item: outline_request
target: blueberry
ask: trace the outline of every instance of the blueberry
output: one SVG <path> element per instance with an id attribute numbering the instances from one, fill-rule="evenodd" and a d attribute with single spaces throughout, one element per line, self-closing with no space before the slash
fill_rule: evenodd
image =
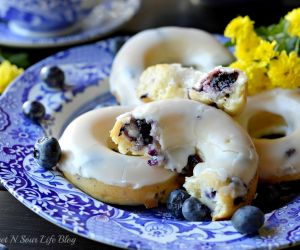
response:
<path id="1" fill-rule="evenodd" d="M 234 228 L 239 232 L 243 234 L 249 234 L 256 233 L 264 223 L 264 215 L 262 211 L 258 208 L 254 206 L 244 206 L 237 210 L 232 217 L 231 221 Z"/>
<path id="2" fill-rule="evenodd" d="M 36 121 L 40 120 L 44 117 L 45 113 L 45 108 L 43 104 L 37 101 L 31 101 L 29 100 L 24 103 L 22 107 L 22 110 L 25 116 L 34 121 Z"/>
<path id="3" fill-rule="evenodd" d="M 185 200 L 189 198 L 191 196 L 185 191 L 180 189 L 176 189 L 170 193 L 167 202 L 167 208 L 170 212 L 175 218 L 181 218 L 183 217 L 182 212 L 182 206 Z"/>
<path id="4" fill-rule="evenodd" d="M 57 88 L 61 88 L 64 84 L 65 80 L 65 76 L 63 71 L 57 66 L 45 66 L 41 69 L 40 74 L 41 79 L 48 85 L 48 86 Z"/>
<path id="5" fill-rule="evenodd" d="M 134 121 L 138 130 L 140 135 L 137 140 L 140 145 L 147 145 L 152 143 L 153 141 L 153 137 L 149 134 L 151 134 L 151 130 L 152 128 L 151 124 L 147 123 L 145 119 L 137 119 Z"/>
<path id="6" fill-rule="evenodd" d="M 46 169 L 50 169 L 55 166 L 58 162 L 61 156 L 61 149 L 59 144 L 56 138 L 50 137 L 43 137 L 39 139 L 38 139 L 36 143 L 35 142 L 34 150 L 33 154 L 38 164 Z"/>
<path id="7" fill-rule="evenodd" d="M 189 221 L 206 221 L 210 220 L 210 214 L 211 212 L 209 208 L 200 202 L 197 198 L 193 197 L 191 197 L 186 200 L 185 201 L 182 206 L 182 213 L 185 219 Z"/>
<path id="8" fill-rule="evenodd" d="M 153 142 L 153 138 L 151 135 L 150 136 L 152 127 L 151 123 L 147 123 L 145 119 L 137 119 L 131 118 L 130 122 L 126 124 L 121 128 L 120 132 L 125 134 L 130 140 L 135 142 L 137 146 L 143 146 L 151 144 Z M 131 130 L 136 131 L 138 135 L 133 136 L 130 132 Z"/>
<path id="9" fill-rule="evenodd" d="M 210 84 L 214 89 L 215 90 L 219 92 L 225 89 L 230 88 L 233 83 L 237 80 L 239 74 L 238 73 L 238 72 L 229 73 L 221 72 L 216 72 L 212 77 L 211 83 Z"/>

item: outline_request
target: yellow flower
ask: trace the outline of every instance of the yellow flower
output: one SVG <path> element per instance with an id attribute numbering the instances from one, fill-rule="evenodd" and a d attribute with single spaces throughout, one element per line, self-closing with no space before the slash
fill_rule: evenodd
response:
<path id="1" fill-rule="evenodd" d="M 5 60 L 0 65 L 0 93 L 2 93 L 12 80 L 13 80 L 23 72 L 23 69 L 20 69 L 16 66 Z"/>
<path id="2" fill-rule="evenodd" d="M 265 40 L 261 39 L 259 44 L 255 49 L 253 57 L 253 60 L 265 63 L 266 66 L 270 61 L 270 60 L 278 55 L 278 51 L 277 53 L 274 49 L 275 45 L 276 47 L 276 42 L 274 41 L 271 43 Z"/>
<path id="3" fill-rule="evenodd" d="M 281 51 L 280 55 L 276 58 L 272 59 L 270 62 L 268 75 L 270 79 L 272 82 L 273 87 L 291 88 L 295 88 L 300 86 L 300 59 L 295 51 L 292 52 L 288 55 L 285 51 Z"/>
<path id="4" fill-rule="evenodd" d="M 252 60 L 254 59 L 254 55 L 255 49 L 258 45 L 260 43 L 260 39 L 255 35 L 257 34 L 249 34 L 248 39 L 244 41 L 245 40 L 238 40 L 236 44 L 235 53 L 234 53 L 237 58 L 241 60 Z"/>
<path id="5" fill-rule="evenodd" d="M 288 13 L 285 17 L 285 19 L 289 21 L 289 23 L 288 32 L 292 35 L 299 36 L 300 38 L 300 8 L 297 8 Z"/>
<path id="6" fill-rule="evenodd" d="M 230 67 L 239 69 L 245 71 L 246 74 L 248 78 L 248 86 L 247 90 L 249 95 L 253 95 L 260 92 L 271 88 L 272 86 L 270 80 L 267 75 L 267 68 L 262 63 L 258 63 L 251 61 L 236 61 L 230 65 Z"/>
<path id="7" fill-rule="evenodd" d="M 247 40 L 248 42 L 249 36 L 253 38 L 257 37 L 257 36 L 254 31 L 254 23 L 248 16 L 242 17 L 240 16 L 235 18 L 229 23 L 225 29 L 224 34 L 226 37 L 231 38 L 232 42 L 236 43 L 240 40 Z"/>
<path id="8" fill-rule="evenodd" d="M 243 17 L 239 16 L 231 21 L 227 26 L 224 33 L 225 36 L 231 38 L 231 41 L 235 43 L 236 46 L 235 51 L 235 56 L 239 59 L 245 60 L 249 60 L 253 59 L 253 55 L 254 50 L 259 44 L 261 39 L 258 37 L 254 30 L 254 22 L 247 16 Z"/>
<path id="9" fill-rule="evenodd" d="M 259 37 L 254 30 L 254 22 L 247 16 L 245 17 L 237 17 L 230 22 L 226 28 L 224 34 L 232 40 L 235 44 L 235 54 L 237 61 L 231 64 L 230 67 L 241 69 L 248 75 L 248 94 L 253 95 L 264 90 L 280 87 L 283 88 L 295 88 L 300 87 L 300 57 L 298 57 L 297 52 L 293 51 L 289 54 L 284 50 L 280 52 L 275 51 L 276 41 L 269 42 Z M 292 11 L 285 16 L 285 19 L 289 21 L 289 31 L 292 35 L 296 35 L 300 37 L 300 8 L 299 8 Z"/>

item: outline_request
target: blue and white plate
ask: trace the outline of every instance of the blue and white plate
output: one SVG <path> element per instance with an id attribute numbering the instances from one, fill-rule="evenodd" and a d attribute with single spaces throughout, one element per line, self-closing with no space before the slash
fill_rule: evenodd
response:
<path id="1" fill-rule="evenodd" d="M 173 219 L 163 207 L 148 210 L 140 207 L 127 207 L 111 206 L 96 200 L 76 188 L 71 184 L 57 171 L 47 171 L 37 165 L 32 156 L 33 146 L 36 140 L 46 132 L 58 137 L 69 122 L 80 114 L 96 107 L 116 104 L 113 96 L 109 93 L 106 79 L 109 75 L 116 48 L 123 38 L 116 38 L 90 45 L 74 48 L 57 54 L 44 60 L 30 68 L 11 85 L 0 99 L 0 179 L 9 192 L 29 208 L 47 220 L 63 228 L 88 238 L 101 242 L 121 247 L 133 249 L 236 249 L 274 249 L 299 244 L 300 240 L 300 196 L 284 207 L 266 215 L 266 223 L 257 236 L 247 236 L 237 233 L 231 225 L 230 221 L 212 222 L 190 222 Z M 68 86 L 63 91 L 49 88 L 39 80 L 39 72 L 41 67 L 50 63 L 59 65 L 65 70 Z M 25 118 L 21 110 L 22 104 L 29 99 L 35 99 L 41 101 L 47 108 L 47 119 L 42 128 Z"/>
<path id="2" fill-rule="evenodd" d="M 22 36 L 12 32 L 6 23 L 0 21 L 0 45 L 3 45 L 11 47 L 24 48 L 32 48 L 55 47 L 71 45 L 86 42 L 94 39 L 99 38 L 112 32 L 131 19 L 138 10 L 140 6 L 140 0 L 103 0 L 82 23 L 76 32 L 66 35 L 54 37 Z"/>

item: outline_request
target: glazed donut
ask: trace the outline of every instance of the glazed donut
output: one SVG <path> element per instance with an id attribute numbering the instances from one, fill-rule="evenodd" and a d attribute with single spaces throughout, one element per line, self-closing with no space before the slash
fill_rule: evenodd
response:
<path id="1" fill-rule="evenodd" d="M 164 63 L 179 63 L 186 66 L 191 66 L 203 71 L 207 71 L 219 65 L 227 65 L 234 59 L 230 52 L 210 34 L 204 31 L 190 28 L 167 27 L 152 29 L 141 32 L 129 39 L 118 52 L 114 60 L 109 81 L 111 91 L 122 105 L 136 105 L 141 103 L 136 93 L 136 88 L 138 84 L 140 76 L 147 67 L 157 64 Z"/>
<path id="2" fill-rule="evenodd" d="M 225 113 L 212 107 L 188 99 L 171 99 L 148 103 L 137 107 L 132 111 L 119 116 L 111 132 L 112 139 L 118 146 L 118 151 L 124 154 L 129 153 L 136 155 L 146 155 L 149 159 L 148 164 L 154 167 L 159 167 L 163 165 L 168 169 L 181 173 L 184 169 L 190 156 L 197 155 L 202 159 L 194 168 L 192 177 L 187 177 L 184 186 L 189 193 L 208 206 L 212 211 L 212 218 L 215 220 L 229 218 L 237 208 L 245 204 L 250 203 L 255 193 L 257 180 L 257 168 L 258 158 L 250 137 L 232 118 Z"/>
<path id="3" fill-rule="evenodd" d="M 291 90 L 275 89 L 266 91 L 249 98 L 245 109 L 236 119 L 249 133 L 252 137 L 257 152 L 259 156 L 259 179 L 263 182 L 276 183 L 300 179 L 300 145 L 299 141 L 300 137 L 300 95 L 298 90 Z M 270 139 L 273 136 L 281 138 Z"/>
<path id="4" fill-rule="evenodd" d="M 112 147 L 109 142 L 109 132 L 113 125 L 117 116 L 129 110 L 128 108 L 120 107 L 107 107 L 88 112 L 80 116 L 70 123 L 64 132 L 59 141 L 63 154 L 63 156 L 59 164 L 59 168 L 70 182 L 95 198 L 110 203 L 124 205 L 140 205 L 144 204 L 147 208 L 156 206 L 158 202 L 164 202 L 171 191 L 179 187 L 179 181 L 176 173 L 167 170 L 163 168 L 153 168 L 148 166 L 146 157 L 137 157 L 120 154 L 111 149 Z"/>
<path id="5" fill-rule="evenodd" d="M 147 68 L 142 74 L 137 89 L 137 96 L 145 102 L 176 98 L 186 98 L 201 102 L 209 105 L 213 105 L 223 110 L 231 115 L 236 115 L 242 111 L 246 103 L 247 91 L 247 75 L 241 70 L 218 66 L 212 70 L 206 73 L 190 68 L 183 67 L 179 64 L 158 64 Z"/>

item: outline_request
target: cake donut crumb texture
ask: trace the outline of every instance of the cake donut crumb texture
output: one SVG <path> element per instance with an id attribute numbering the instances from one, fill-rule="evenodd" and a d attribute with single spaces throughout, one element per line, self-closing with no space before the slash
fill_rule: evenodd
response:
<path id="1" fill-rule="evenodd" d="M 160 100 L 176 98 L 183 98 L 195 100 L 209 105 L 213 105 L 232 115 L 235 115 L 241 112 L 246 103 L 247 93 L 247 76 L 243 71 L 219 66 L 206 73 L 192 68 L 183 67 L 179 64 L 160 64 L 148 67 L 142 74 L 137 89 L 137 94 L 143 102 L 148 102 L 156 100 Z"/>
<path id="2" fill-rule="evenodd" d="M 140 99 L 145 102 L 151 101 L 168 99 L 177 98 L 188 98 L 188 89 L 190 89 L 198 82 L 199 82 L 204 73 L 193 68 L 183 67 L 179 64 L 159 64 L 152 66 L 148 67 L 141 75 L 139 83 L 137 87 L 137 93 Z"/>
<path id="3" fill-rule="evenodd" d="M 142 155 L 148 157 L 148 165 L 154 167 L 163 166 L 167 169 L 180 173 L 184 172 L 189 156 L 198 155 L 202 161 L 195 166 L 192 177 L 187 177 L 184 186 L 190 194 L 197 198 L 212 210 L 212 216 L 214 220 L 229 218 L 237 208 L 251 201 L 255 192 L 257 180 L 257 170 L 258 158 L 253 144 L 247 133 L 229 116 L 223 112 L 212 107 L 188 99 L 171 99 L 148 103 L 137 107 L 133 111 L 125 113 L 119 116 L 111 132 L 112 139 L 117 145 L 120 153 L 125 154 Z"/>

